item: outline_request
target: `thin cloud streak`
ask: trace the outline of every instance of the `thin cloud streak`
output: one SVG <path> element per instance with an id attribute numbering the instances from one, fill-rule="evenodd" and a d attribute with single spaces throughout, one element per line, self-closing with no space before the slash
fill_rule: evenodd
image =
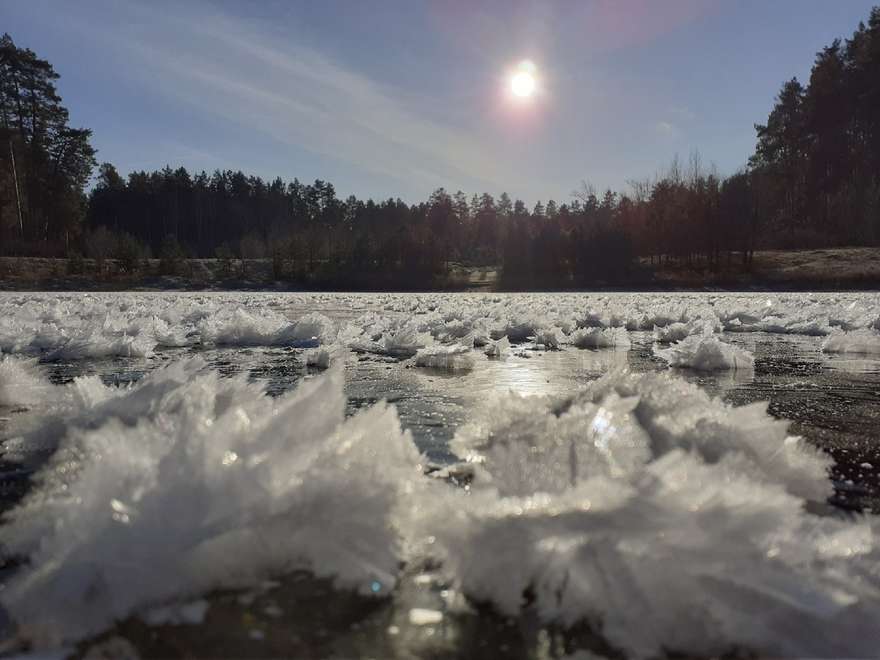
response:
<path id="1" fill-rule="evenodd" d="M 257 130 L 286 144 L 342 161 L 376 174 L 404 180 L 427 191 L 439 185 L 472 185 L 476 182 L 493 187 L 515 184 L 518 178 L 514 172 L 499 170 L 498 162 L 487 157 L 493 150 L 476 136 L 420 118 L 386 94 L 378 84 L 360 74 L 346 70 L 316 51 L 293 42 L 282 44 L 254 30 L 246 30 L 221 16 L 206 20 L 203 13 L 198 16 L 179 15 L 158 17 L 131 4 L 115 4 L 113 9 L 127 13 L 126 25 L 151 25 L 149 41 L 134 34 L 109 35 L 94 31 L 94 38 L 112 40 L 114 48 L 123 51 L 128 59 L 136 59 L 143 82 L 162 93 L 249 130 Z"/>

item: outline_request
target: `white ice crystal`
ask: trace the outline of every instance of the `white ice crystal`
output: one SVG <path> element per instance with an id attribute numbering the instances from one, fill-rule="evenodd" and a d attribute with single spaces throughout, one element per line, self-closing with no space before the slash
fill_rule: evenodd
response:
<path id="1" fill-rule="evenodd" d="M 880 332 L 872 329 L 863 329 L 847 332 L 835 332 L 828 336 L 823 343 L 822 350 L 827 353 L 839 353 L 880 355 Z"/>
<path id="2" fill-rule="evenodd" d="M 243 378 L 222 379 L 195 360 L 153 372 L 137 385 L 92 408 L 92 419 L 70 417 L 60 448 L 37 477 L 36 487 L 9 516 L 2 535 L 7 551 L 29 557 L 29 564 L 7 580 L 0 598 L 17 625 L 19 637 L 39 646 L 56 645 L 101 631 L 117 619 L 172 600 L 197 596 L 217 588 L 250 585 L 272 574 L 302 568 L 366 592 L 388 592 L 394 585 L 402 556 L 393 513 L 420 475 L 419 457 L 408 433 L 402 433 L 394 410 L 379 404 L 345 420 L 341 370 L 336 369 L 274 400 Z"/>
<path id="3" fill-rule="evenodd" d="M 332 341 L 335 335 L 334 323 L 325 316 L 313 313 L 292 321 L 275 311 L 263 301 L 235 300 L 234 304 L 218 305 L 213 297 L 172 294 L 160 297 L 152 294 L 98 295 L 58 294 L 57 298 L 36 294 L 25 298 L 0 295 L 0 352 L 40 354 L 51 360 L 68 360 L 111 357 L 150 357 L 157 348 L 173 348 L 197 345 L 258 346 L 290 345 L 297 346 L 314 346 Z"/>
<path id="4" fill-rule="evenodd" d="M 487 356 L 495 358 L 505 357 L 510 348 L 510 343 L 506 336 L 496 340 L 489 340 L 485 345 L 484 351 Z"/>
<path id="5" fill-rule="evenodd" d="M 15 407 L 28 407 L 43 401 L 52 388 L 39 373 L 35 360 L 11 357 L 0 358 L 0 406 Z"/>
<path id="6" fill-rule="evenodd" d="M 585 328 L 577 330 L 571 335 L 570 340 L 571 344 L 579 348 L 611 348 L 628 349 L 631 345 L 627 330 L 619 327 L 613 328 L 597 328 Z"/>
<path id="7" fill-rule="evenodd" d="M 691 335 L 665 349 L 654 347 L 654 354 L 664 359 L 673 367 L 683 367 L 701 371 L 750 370 L 754 368 L 754 358 L 750 352 L 722 341 L 716 337 L 703 335 Z"/>
<path id="8" fill-rule="evenodd" d="M 415 356 L 415 365 L 419 367 L 425 367 L 455 371 L 468 371 L 474 368 L 474 359 L 471 353 L 472 351 L 470 347 L 457 344 L 445 346 L 437 345 L 418 350 Z"/>
<path id="9" fill-rule="evenodd" d="M 312 347 L 340 340 L 357 350 L 408 358 L 432 343 L 448 344 L 472 335 L 475 347 L 505 336 L 513 343 L 521 343 L 549 328 L 561 345 L 578 329 L 624 328 L 631 331 L 657 331 L 659 341 L 682 339 L 685 325 L 693 335 L 702 325 L 731 332 L 758 332 L 825 336 L 837 329 L 850 332 L 872 328 L 880 315 L 880 298 L 875 294 L 492 294 L 380 294 L 373 296 L 346 294 L 51 294 L 27 294 L 0 293 L 0 352 L 36 354 L 62 360 L 108 357 L 145 357 L 165 348 L 196 346 L 285 346 Z M 361 314 L 348 318 L 338 333 L 334 320 L 310 310 L 330 308 L 360 310 Z M 302 316 L 283 311 L 290 306 L 310 311 Z M 536 343 L 553 347 L 549 336 Z"/>
<path id="10" fill-rule="evenodd" d="M 458 432 L 453 447 L 476 467 L 469 488 L 426 493 L 419 515 L 411 521 L 410 536 L 426 538 L 451 587 L 514 616 L 528 606 L 541 619 L 568 625 L 585 620 L 629 657 L 657 657 L 667 651 L 709 656 L 743 648 L 759 655 L 827 657 L 872 655 L 880 643 L 880 576 L 877 572 L 877 525 L 868 518 L 845 520 L 808 514 L 804 502 L 829 495 L 828 458 L 786 433 L 786 424 L 767 416 L 765 405 L 732 408 L 676 378 L 653 374 L 637 376 L 624 374 L 607 377 L 565 402 L 511 395 L 492 402 L 482 417 Z"/>
<path id="11" fill-rule="evenodd" d="M 307 366 L 322 369 L 327 369 L 339 360 L 344 358 L 347 349 L 343 346 L 338 344 L 330 344 L 330 345 L 307 349 L 304 353 L 304 360 Z"/>
<path id="12" fill-rule="evenodd" d="M 555 350 L 559 348 L 561 331 L 559 328 L 551 327 L 544 327 L 538 329 L 533 337 L 531 338 L 535 345 L 543 348 L 543 350 Z"/>
<path id="13" fill-rule="evenodd" d="M 654 326 L 653 335 L 655 341 L 662 343 L 671 343 L 680 341 L 691 335 L 710 335 L 715 331 L 712 322 L 708 321 L 693 321 L 688 323 L 684 323 L 676 322 L 663 327 Z"/>

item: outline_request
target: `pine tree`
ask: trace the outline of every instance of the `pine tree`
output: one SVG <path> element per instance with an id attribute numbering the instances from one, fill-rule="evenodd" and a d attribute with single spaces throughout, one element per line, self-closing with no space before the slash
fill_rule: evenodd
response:
<path id="1" fill-rule="evenodd" d="M 84 188 L 95 164 L 95 152 L 89 142 L 90 130 L 71 128 L 68 124 L 68 112 L 62 104 L 55 85 L 58 75 L 50 64 L 28 49 L 18 48 L 7 33 L 0 40 L 0 142 L 4 146 L 0 151 L 0 180 L 12 183 L 13 195 L 0 197 L 0 237 L 17 239 L 29 243 L 68 242 L 71 234 L 77 232 L 85 210 Z"/>

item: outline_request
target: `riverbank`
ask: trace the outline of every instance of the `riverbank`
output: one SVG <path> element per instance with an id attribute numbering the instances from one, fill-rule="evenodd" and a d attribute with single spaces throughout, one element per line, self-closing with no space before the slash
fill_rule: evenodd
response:
<path id="1" fill-rule="evenodd" d="M 79 260 L 20 257 L 0 257 L 0 290 L 113 291 L 214 290 L 218 291 L 255 290 L 282 291 L 322 290 L 403 291 L 498 291 L 532 289 L 572 290 L 572 285 L 526 287 L 507 284 L 501 279 L 501 266 L 475 266 L 451 263 L 447 274 L 426 286 L 407 281 L 393 281 L 374 274 L 335 280 L 312 277 L 275 278 L 270 259 L 256 259 L 223 261 L 215 259 L 188 259 L 176 264 L 172 274 L 159 260 L 143 260 L 134 272 L 125 272 L 119 263 L 109 259 L 100 264 L 90 259 Z M 729 262 L 725 258 L 716 270 L 702 264 L 673 263 L 653 264 L 646 258 L 640 258 L 625 281 L 598 281 L 584 288 L 592 290 L 776 290 L 799 291 L 822 290 L 880 290 L 880 248 L 834 248 L 791 251 L 757 251 L 750 266 L 743 265 L 737 253 Z"/>

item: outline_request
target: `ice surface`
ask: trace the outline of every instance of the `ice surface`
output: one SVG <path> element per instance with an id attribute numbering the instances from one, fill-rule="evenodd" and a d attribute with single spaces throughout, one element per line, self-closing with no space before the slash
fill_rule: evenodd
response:
<path id="1" fill-rule="evenodd" d="M 689 333 L 665 350 L 675 364 L 728 369 L 750 364 L 737 348 L 698 329 L 825 336 L 827 347 L 857 345 L 876 334 L 880 297 L 874 294 L 583 294 L 343 295 L 309 294 L 0 294 L 0 352 L 46 359 L 157 354 L 152 363 L 166 362 L 175 347 L 293 346 L 307 348 L 302 360 L 330 370 L 274 401 L 243 378 L 223 379 L 199 362 L 172 363 L 129 388 L 107 387 L 96 377 L 78 378 L 66 386 L 50 385 L 32 360 L 0 357 L 0 405 L 32 411 L 9 416 L 3 457 L 41 465 L 48 450 L 60 447 L 38 477 L 37 486 L 0 531 L 6 550 L 29 557 L 0 591 L 22 637 L 44 647 L 102 630 L 117 618 L 180 605 L 224 587 L 248 586 L 301 567 L 336 579 L 338 586 L 389 592 L 403 564 L 433 566 L 454 591 L 513 615 L 525 608 L 542 620 L 567 625 L 583 620 L 632 658 L 670 652 L 711 655 L 741 648 L 759 655 L 870 656 L 880 649 L 877 522 L 867 517 L 817 517 L 806 504 L 829 496 L 829 459 L 794 437 L 759 404 L 732 409 L 671 374 L 644 376 L 616 374 L 565 400 L 501 395 L 457 434 L 451 448 L 464 461 L 422 477 L 419 456 L 391 407 L 374 406 L 345 421 L 338 347 L 444 364 L 461 358 L 500 369 L 482 357 L 530 339 L 554 337 L 563 353 L 507 362 L 525 373 L 587 341 L 671 339 Z M 313 313 L 333 307 L 333 320 Z"/>
<path id="2" fill-rule="evenodd" d="M 424 537 L 451 586 L 479 602 L 490 602 L 510 616 L 528 607 L 542 619 L 566 625 L 585 620 L 630 657 L 656 657 L 668 651 L 710 656 L 741 648 L 766 656 L 869 656 L 880 646 L 880 580 L 875 521 L 860 516 L 851 521 L 813 516 L 804 509 L 806 500 L 821 500 L 829 493 L 828 458 L 786 432 L 786 424 L 769 417 L 763 404 L 734 409 L 672 376 L 619 374 L 604 378 L 567 401 L 509 395 L 491 403 L 482 418 L 459 431 L 453 446 L 476 467 L 468 492 L 452 489 L 429 493 L 410 535 Z"/>
<path id="3" fill-rule="evenodd" d="M 683 367 L 701 371 L 750 370 L 754 368 L 754 358 L 750 352 L 722 341 L 716 337 L 703 335 L 691 335 L 665 349 L 654 347 L 654 354 L 664 359 L 673 367 Z"/>
<path id="4" fill-rule="evenodd" d="M 822 350 L 829 353 L 872 354 L 876 355 L 880 354 L 880 332 L 872 329 L 861 329 L 848 332 L 835 332 L 828 336 L 823 343 Z"/>
<path id="5" fill-rule="evenodd" d="M 67 417 L 60 448 L 37 477 L 37 486 L 10 516 L 2 535 L 7 551 L 29 557 L 31 563 L 6 582 L 0 598 L 18 626 L 19 635 L 37 646 L 56 645 L 101 631 L 114 620 L 177 599 L 198 596 L 213 589 L 254 584 L 272 574 L 302 568 L 334 578 L 339 586 L 386 594 L 393 588 L 400 565 L 400 538 L 393 521 L 396 508 L 421 480 L 420 459 L 408 433 L 401 432 L 395 410 L 379 404 L 345 420 L 341 370 L 330 370 L 326 376 L 306 382 L 290 393 L 273 400 L 243 378 L 221 379 L 199 361 L 186 361 L 158 370 L 133 387 L 117 391 L 86 413 Z M 71 398 L 74 385 L 53 387 L 60 399 Z"/>

